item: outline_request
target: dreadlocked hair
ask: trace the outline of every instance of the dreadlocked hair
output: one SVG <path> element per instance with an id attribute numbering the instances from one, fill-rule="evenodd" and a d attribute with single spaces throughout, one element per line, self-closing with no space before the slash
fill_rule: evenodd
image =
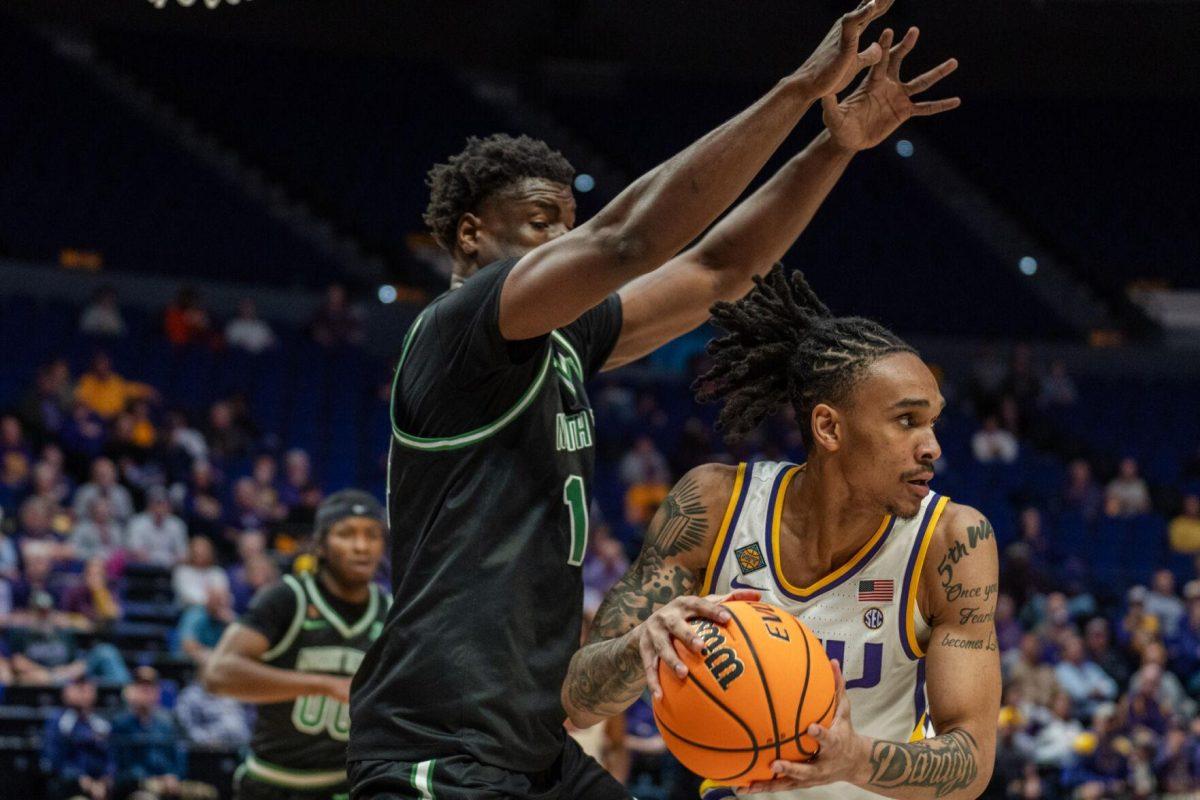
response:
<path id="1" fill-rule="evenodd" d="M 484 138 L 468 137 L 465 148 L 442 164 L 436 164 L 428 173 L 426 183 L 431 189 L 430 201 L 422 218 L 438 242 L 448 250 L 453 250 L 459 221 L 464 214 L 475 210 L 483 200 L 513 183 L 524 178 L 542 178 L 569 185 L 574 178 L 574 168 L 562 154 L 550 148 L 545 142 L 523 135 L 515 137 L 500 133 Z"/>
<path id="2" fill-rule="evenodd" d="M 811 413 L 818 403 L 843 401 L 875 360 L 894 353 L 916 353 L 915 349 L 879 323 L 860 317 L 835 317 L 818 297 L 798 270 L 788 275 L 778 262 L 765 277 L 755 277 L 752 292 L 736 302 L 717 302 L 711 309 L 714 322 L 727 333 L 711 341 L 707 347 L 713 366 L 692 385 L 700 402 L 724 401 L 716 426 L 735 442 L 754 430 L 763 420 L 791 401 L 795 409 L 805 447 L 812 448 Z"/>

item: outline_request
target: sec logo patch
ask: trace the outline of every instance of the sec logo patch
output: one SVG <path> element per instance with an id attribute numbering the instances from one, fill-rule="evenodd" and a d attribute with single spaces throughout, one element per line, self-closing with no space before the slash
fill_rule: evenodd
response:
<path id="1" fill-rule="evenodd" d="M 868 608 L 864 613 L 863 620 L 865 626 L 871 630 L 876 630 L 882 627 L 884 623 L 884 616 L 882 611 L 876 607 Z"/>

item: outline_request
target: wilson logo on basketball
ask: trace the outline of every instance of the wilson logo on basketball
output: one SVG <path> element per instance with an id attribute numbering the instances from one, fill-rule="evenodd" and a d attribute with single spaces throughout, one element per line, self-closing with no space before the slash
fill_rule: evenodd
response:
<path id="1" fill-rule="evenodd" d="M 705 646 L 701 653 L 704 657 L 704 663 L 711 674 L 723 690 L 728 690 L 729 685 L 743 673 L 745 668 L 743 663 L 738 657 L 736 652 L 726 644 L 726 640 L 720 629 L 712 621 L 700 620 L 695 623 L 697 627 L 697 632 Z"/>

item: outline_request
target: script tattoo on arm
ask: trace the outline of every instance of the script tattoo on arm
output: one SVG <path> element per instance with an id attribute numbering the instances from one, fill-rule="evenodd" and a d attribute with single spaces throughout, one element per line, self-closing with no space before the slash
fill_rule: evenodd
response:
<path id="1" fill-rule="evenodd" d="M 645 681 L 639 652 L 628 644 L 626 634 L 674 598 L 691 593 L 700 582 L 701 575 L 668 559 L 704 544 L 708 524 L 707 513 L 696 481 L 686 475 L 665 499 L 649 525 L 641 553 L 627 572 L 607 594 L 596 614 L 586 646 L 574 654 L 566 680 L 568 696 L 574 707 L 602 714 L 618 712 L 641 693 Z"/>
<path id="2" fill-rule="evenodd" d="M 933 738 L 913 743 L 877 742 L 873 746 L 870 759 L 871 776 L 868 784 L 887 789 L 913 787 L 928 787 L 935 790 L 935 796 L 939 798 L 970 786 L 979 775 L 976 752 L 979 747 L 974 737 L 964 729 L 958 728 Z"/>
<path id="3" fill-rule="evenodd" d="M 973 552 L 980 542 L 991 539 L 995 533 L 989 521 L 981 518 L 978 525 L 967 527 L 967 544 L 957 539 L 951 544 L 936 570 L 941 577 L 941 584 L 948 602 L 954 602 L 962 598 L 976 597 L 981 600 L 988 599 L 983 596 L 984 587 L 975 587 L 971 589 L 964 589 L 962 583 L 954 579 L 954 566 Z"/>

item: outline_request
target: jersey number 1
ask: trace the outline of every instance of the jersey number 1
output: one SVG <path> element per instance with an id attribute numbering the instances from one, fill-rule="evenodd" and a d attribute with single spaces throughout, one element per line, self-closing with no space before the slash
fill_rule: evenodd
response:
<path id="1" fill-rule="evenodd" d="M 570 475 L 566 481 L 563 493 L 563 501 L 568 507 L 571 518 L 571 550 L 568 563 L 573 566 L 581 566 L 586 550 L 588 534 L 588 509 L 584 489 L 584 483 L 582 477 L 578 475 Z"/>

